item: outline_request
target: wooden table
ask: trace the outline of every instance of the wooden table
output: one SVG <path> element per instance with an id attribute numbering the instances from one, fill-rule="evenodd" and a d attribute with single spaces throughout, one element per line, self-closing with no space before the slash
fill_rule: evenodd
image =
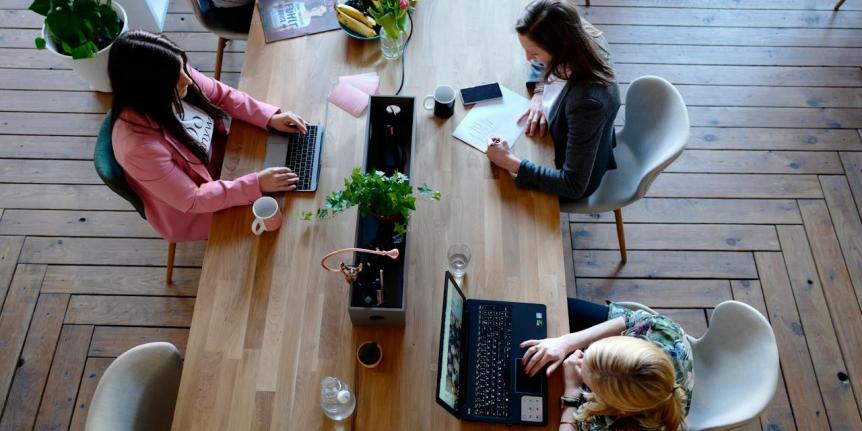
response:
<path id="1" fill-rule="evenodd" d="M 258 15 L 254 16 L 239 88 L 258 98 L 296 111 L 310 121 L 326 123 L 325 149 L 318 193 L 287 195 L 284 204 L 285 223 L 279 231 L 256 237 L 250 233 L 251 211 L 247 206 L 221 211 L 214 219 L 202 272 L 174 420 L 174 430 L 309 430 L 346 428 L 375 430 L 497 429 L 486 424 L 459 422 L 435 403 L 440 318 L 447 247 L 456 241 L 469 244 L 473 256 L 464 285 L 467 297 L 543 303 L 548 306 L 548 330 L 551 337 L 567 332 L 564 271 L 557 197 L 517 188 L 511 175 L 492 170 L 484 154 L 452 138 L 450 134 L 466 113 L 458 101 L 454 117 L 442 122 L 421 108 L 421 98 L 442 83 L 458 88 L 495 81 L 523 95 L 528 66 L 513 28 L 524 2 L 434 0 L 421 2 L 414 15 L 414 33 L 406 54 L 406 79 L 402 95 L 417 95 L 417 126 L 412 183 L 427 183 L 445 194 L 441 202 L 420 202 L 411 222 L 406 279 L 407 322 L 405 327 L 353 328 L 347 313 L 347 287 L 341 275 L 322 271 L 318 259 L 335 248 L 353 246 L 356 209 L 325 222 L 305 222 L 294 216 L 298 211 L 316 208 L 326 194 L 338 188 L 353 167 L 362 165 L 366 123 L 325 102 L 339 75 L 375 71 L 381 73 L 381 94 L 394 93 L 400 81 L 400 61 L 390 63 L 380 57 L 377 42 L 357 42 L 336 31 L 265 45 Z M 222 177 L 231 178 L 260 169 L 265 151 L 265 132 L 243 124 L 233 125 Z M 321 379 L 332 374 L 354 387 L 359 404 L 351 420 L 339 425 L 326 418 L 319 405 Z M 544 165 L 552 164 L 553 150 L 549 140 L 537 141 L 521 136 L 514 151 Z M 364 340 L 377 340 L 385 350 L 382 364 L 372 371 L 360 367 L 354 358 L 355 347 Z M 553 378 L 548 429 L 557 429 L 560 378 Z"/>

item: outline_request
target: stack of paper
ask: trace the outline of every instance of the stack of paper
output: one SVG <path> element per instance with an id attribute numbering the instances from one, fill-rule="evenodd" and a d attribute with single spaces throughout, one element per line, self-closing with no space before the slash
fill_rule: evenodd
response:
<path id="1" fill-rule="evenodd" d="M 528 99 L 502 86 L 501 90 L 503 95 L 502 99 L 492 100 L 476 103 L 453 133 L 453 136 L 483 152 L 487 152 L 487 142 L 490 137 L 495 136 L 504 138 L 512 148 L 516 141 L 525 129 L 525 124 L 518 124 L 517 120 L 527 109 L 529 105 Z"/>
<path id="2" fill-rule="evenodd" d="M 377 93 L 379 82 L 379 75 L 375 72 L 339 77 L 339 83 L 331 92 L 328 97 L 329 101 L 356 117 L 360 116 L 367 106 L 369 102 L 369 96 Z"/>

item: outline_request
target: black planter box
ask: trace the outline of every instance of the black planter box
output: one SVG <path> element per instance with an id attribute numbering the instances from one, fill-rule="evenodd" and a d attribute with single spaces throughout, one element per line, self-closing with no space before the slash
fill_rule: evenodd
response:
<path id="1" fill-rule="evenodd" d="M 349 314 L 354 326 L 374 325 L 403 326 L 405 322 L 405 295 L 404 270 L 407 257 L 407 235 L 397 236 L 393 233 L 394 223 L 382 222 L 370 214 L 364 217 L 360 215 L 357 224 L 356 247 L 385 250 L 397 248 L 400 254 L 396 261 L 388 257 L 359 253 L 354 255 L 354 264 L 363 263 L 364 269 L 350 291 Z M 413 97 L 386 96 L 371 96 L 368 117 L 368 130 L 365 160 L 365 171 L 380 170 L 390 175 L 398 170 L 409 177 L 413 158 L 415 127 L 415 101 Z M 382 270 L 383 304 L 379 306 L 368 306 L 364 300 L 368 298 L 377 299 L 373 292 L 380 282 Z"/>

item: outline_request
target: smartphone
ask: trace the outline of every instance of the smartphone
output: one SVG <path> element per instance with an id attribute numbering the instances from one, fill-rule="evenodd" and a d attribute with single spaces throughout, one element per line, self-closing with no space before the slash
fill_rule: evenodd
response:
<path id="1" fill-rule="evenodd" d="M 481 101 L 502 98 L 502 93 L 498 83 L 493 83 L 461 89 L 461 94 L 463 103 L 465 106 L 473 104 Z"/>

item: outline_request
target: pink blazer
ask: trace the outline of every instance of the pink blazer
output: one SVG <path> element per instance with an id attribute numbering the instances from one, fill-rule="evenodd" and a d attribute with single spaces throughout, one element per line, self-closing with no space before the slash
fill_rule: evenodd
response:
<path id="1" fill-rule="evenodd" d="M 119 114 L 112 131 L 112 144 L 116 159 L 125 171 L 127 180 L 132 188 L 142 199 L 148 221 L 159 235 L 172 242 L 207 239 L 213 213 L 229 207 L 250 204 L 262 195 L 255 172 L 231 181 L 214 181 L 205 164 L 200 161 L 178 141 L 153 120 L 130 109 L 126 109 Z M 270 118 L 279 111 L 277 107 L 255 100 L 246 94 L 189 68 L 190 76 L 209 100 L 222 108 L 234 119 L 265 128 Z"/>

